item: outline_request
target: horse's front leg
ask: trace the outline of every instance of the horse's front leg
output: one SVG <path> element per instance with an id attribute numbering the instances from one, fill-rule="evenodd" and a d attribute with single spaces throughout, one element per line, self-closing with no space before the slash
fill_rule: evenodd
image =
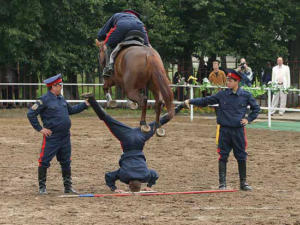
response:
<path id="1" fill-rule="evenodd" d="M 110 93 L 110 89 L 113 84 L 112 81 L 111 81 L 107 79 L 106 78 L 104 84 L 103 88 L 107 102 L 107 107 L 111 108 L 115 108 L 117 107 L 117 103 L 114 99 L 113 101 Z"/>

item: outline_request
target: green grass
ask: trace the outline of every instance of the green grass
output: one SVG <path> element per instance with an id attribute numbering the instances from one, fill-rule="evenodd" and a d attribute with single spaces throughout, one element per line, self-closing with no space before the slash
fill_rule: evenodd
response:
<path id="1" fill-rule="evenodd" d="M 263 129 L 273 130 L 284 131 L 293 131 L 300 132 L 300 122 L 285 122 L 273 121 L 271 124 L 271 128 L 268 127 L 268 123 L 267 121 L 265 122 L 258 122 L 251 124 L 250 124 L 246 126 L 250 128 Z"/>

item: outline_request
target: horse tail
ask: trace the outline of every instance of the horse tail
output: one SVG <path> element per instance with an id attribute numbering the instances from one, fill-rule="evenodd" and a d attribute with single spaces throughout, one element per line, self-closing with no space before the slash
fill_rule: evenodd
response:
<path id="1" fill-rule="evenodd" d="M 174 114 L 174 109 L 173 100 L 174 98 L 173 93 L 170 87 L 170 82 L 167 77 L 165 69 L 161 59 L 159 55 L 155 50 L 154 52 L 148 53 L 147 56 L 147 63 L 148 71 L 150 71 L 152 78 L 152 80 L 156 88 L 159 88 L 159 90 L 163 99 L 168 112 L 169 118 L 173 118 Z"/>

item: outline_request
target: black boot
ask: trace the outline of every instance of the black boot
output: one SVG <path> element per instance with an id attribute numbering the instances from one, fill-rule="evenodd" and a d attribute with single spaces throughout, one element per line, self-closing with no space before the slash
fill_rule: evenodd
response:
<path id="1" fill-rule="evenodd" d="M 43 167 L 38 167 L 38 174 L 39 190 L 39 194 L 43 195 L 48 194 L 46 190 L 46 180 L 47 172 L 47 168 Z"/>
<path id="2" fill-rule="evenodd" d="M 219 160 L 219 189 L 221 190 L 225 190 L 226 188 L 226 171 L 227 163 L 223 161 Z"/>
<path id="3" fill-rule="evenodd" d="M 111 46 L 110 48 L 107 44 L 107 48 L 105 52 L 105 56 L 106 64 L 104 69 L 103 70 L 103 76 L 106 77 L 110 77 L 113 73 L 113 64 L 110 63 L 110 56 L 112 52 Z"/>
<path id="4" fill-rule="evenodd" d="M 66 169 L 68 170 L 62 170 L 62 174 L 64 186 L 64 193 L 69 194 L 78 194 L 72 187 L 72 186 L 71 169 Z"/>
<path id="5" fill-rule="evenodd" d="M 242 160 L 244 161 L 238 161 L 238 166 L 240 181 L 240 189 L 246 191 L 251 191 L 252 189 L 252 187 L 247 184 L 249 183 L 246 183 L 246 161 Z"/>

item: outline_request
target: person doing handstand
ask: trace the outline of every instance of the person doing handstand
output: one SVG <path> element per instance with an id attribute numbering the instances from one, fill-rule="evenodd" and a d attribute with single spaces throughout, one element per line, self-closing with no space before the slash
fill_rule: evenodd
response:
<path id="1" fill-rule="evenodd" d="M 120 141 L 123 152 L 119 161 L 119 169 L 105 174 L 106 185 L 109 187 L 112 192 L 121 193 L 124 191 L 117 189 L 115 182 L 119 180 L 124 183 L 129 185 L 129 190 L 132 192 L 140 192 L 142 183 L 147 183 L 147 188 L 143 189 L 146 191 L 152 191 L 151 187 L 154 185 L 159 177 L 156 171 L 148 168 L 143 150 L 146 141 L 150 139 L 155 134 L 155 122 L 150 122 L 151 131 L 146 133 L 142 132 L 140 128 L 132 128 L 116 120 L 106 113 L 91 94 L 84 94 L 83 97 L 87 99 L 93 109 L 101 121 L 102 119 L 106 125 L 115 137 Z M 167 113 L 160 118 L 161 125 L 165 124 L 170 120 Z M 175 108 L 175 113 L 178 113 L 184 106 L 180 105 Z"/>

